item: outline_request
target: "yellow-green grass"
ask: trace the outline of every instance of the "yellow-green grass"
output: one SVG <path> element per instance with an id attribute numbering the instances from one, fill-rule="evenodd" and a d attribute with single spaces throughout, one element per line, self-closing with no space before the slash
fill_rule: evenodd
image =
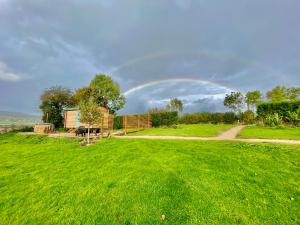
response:
<path id="1" fill-rule="evenodd" d="M 295 127 L 275 128 L 270 127 L 254 126 L 247 126 L 249 127 L 245 127 L 239 135 L 240 138 L 249 138 L 268 139 L 281 139 L 296 140 L 300 140 L 300 128 Z"/>
<path id="2" fill-rule="evenodd" d="M 217 136 L 221 133 L 233 127 L 235 125 L 225 124 L 203 124 L 187 125 L 181 124 L 176 127 L 178 128 L 168 127 L 161 127 L 142 130 L 137 132 L 129 133 L 129 135 L 137 136 L 138 135 L 162 136 L 182 136 L 203 137 L 212 137 Z"/>
<path id="3" fill-rule="evenodd" d="M 292 224 L 300 224 L 299 206 L 300 202 L 299 164 L 300 148 L 295 145 L 253 144 L 219 141 L 191 141 L 124 139 L 107 139 L 87 147 L 79 147 L 78 143 L 74 140 L 48 138 L 47 136 L 25 136 L 12 134 L 0 135 L 0 224 L 150 224 Z M 166 221 L 159 221 L 162 214 L 166 215 Z"/>

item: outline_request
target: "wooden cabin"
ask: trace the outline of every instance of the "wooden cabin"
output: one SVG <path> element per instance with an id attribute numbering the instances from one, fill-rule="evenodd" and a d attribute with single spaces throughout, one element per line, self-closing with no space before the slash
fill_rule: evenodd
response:
<path id="1" fill-rule="evenodd" d="M 79 108 L 66 108 L 64 111 L 64 127 L 67 128 L 77 128 L 81 126 L 86 127 L 87 129 L 88 125 L 80 122 L 80 112 Z M 99 107 L 100 112 L 101 110 L 102 116 L 102 117 L 98 124 L 95 124 L 90 127 L 93 128 L 100 128 L 103 130 L 112 130 L 113 128 L 113 117 L 110 113 L 109 115 L 109 110 L 103 107 Z"/>
<path id="2" fill-rule="evenodd" d="M 50 123 L 37 123 L 39 124 L 35 124 L 34 128 L 34 132 L 37 133 L 50 133 L 54 132 L 54 125 Z"/>

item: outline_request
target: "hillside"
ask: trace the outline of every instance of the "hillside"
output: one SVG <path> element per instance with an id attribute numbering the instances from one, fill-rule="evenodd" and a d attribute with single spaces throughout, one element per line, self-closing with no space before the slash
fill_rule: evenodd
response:
<path id="1" fill-rule="evenodd" d="M 16 112 L 0 111 L 0 125 L 32 125 L 41 120 L 41 116 L 32 115 L 23 113 Z"/>

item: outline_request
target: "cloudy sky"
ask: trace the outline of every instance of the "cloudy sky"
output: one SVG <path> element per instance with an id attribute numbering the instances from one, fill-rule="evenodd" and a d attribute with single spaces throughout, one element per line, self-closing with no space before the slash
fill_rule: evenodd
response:
<path id="1" fill-rule="evenodd" d="M 96 73 L 105 73 L 111 75 L 120 85 L 128 100 L 126 107 L 121 111 L 129 113 L 143 112 L 150 107 L 162 106 L 172 97 L 178 97 L 184 101 L 187 111 L 223 111 L 222 100 L 223 96 L 232 90 L 246 91 L 256 89 L 265 91 L 276 85 L 300 86 L 300 0 L 294 0 L 143 0 L 63 0 L 34 0 L 0 0 L 0 110 L 23 112 L 38 114 L 39 94 L 48 86 L 60 85 L 74 89 L 87 85 Z"/>

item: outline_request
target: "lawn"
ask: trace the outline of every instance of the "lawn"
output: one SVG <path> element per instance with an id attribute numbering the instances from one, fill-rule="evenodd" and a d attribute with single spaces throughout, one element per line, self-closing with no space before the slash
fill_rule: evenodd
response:
<path id="1" fill-rule="evenodd" d="M 188 125 L 180 124 L 175 128 L 169 127 L 165 127 L 153 128 L 140 131 L 131 133 L 128 134 L 131 135 L 135 135 L 133 136 L 140 135 L 163 136 L 184 136 L 205 137 L 213 137 L 233 127 L 235 125 L 225 124 L 202 124 Z"/>
<path id="2" fill-rule="evenodd" d="M 269 139 L 283 139 L 300 140 L 300 128 L 287 127 L 285 128 L 275 128 L 256 126 L 249 126 L 244 128 L 239 136 L 241 138 L 250 138 Z"/>
<path id="3" fill-rule="evenodd" d="M 254 144 L 219 141 L 190 141 L 127 139 L 108 139 L 87 147 L 80 147 L 76 141 L 64 139 L 52 139 L 45 136 L 26 136 L 8 134 L 0 136 L 0 223 L 5 224 L 169 224 L 300 224 L 299 206 L 300 202 L 299 164 L 300 160 L 300 147 L 294 145 Z M 166 215 L 166 221 L 159 221 L 162 214 Z"/>

